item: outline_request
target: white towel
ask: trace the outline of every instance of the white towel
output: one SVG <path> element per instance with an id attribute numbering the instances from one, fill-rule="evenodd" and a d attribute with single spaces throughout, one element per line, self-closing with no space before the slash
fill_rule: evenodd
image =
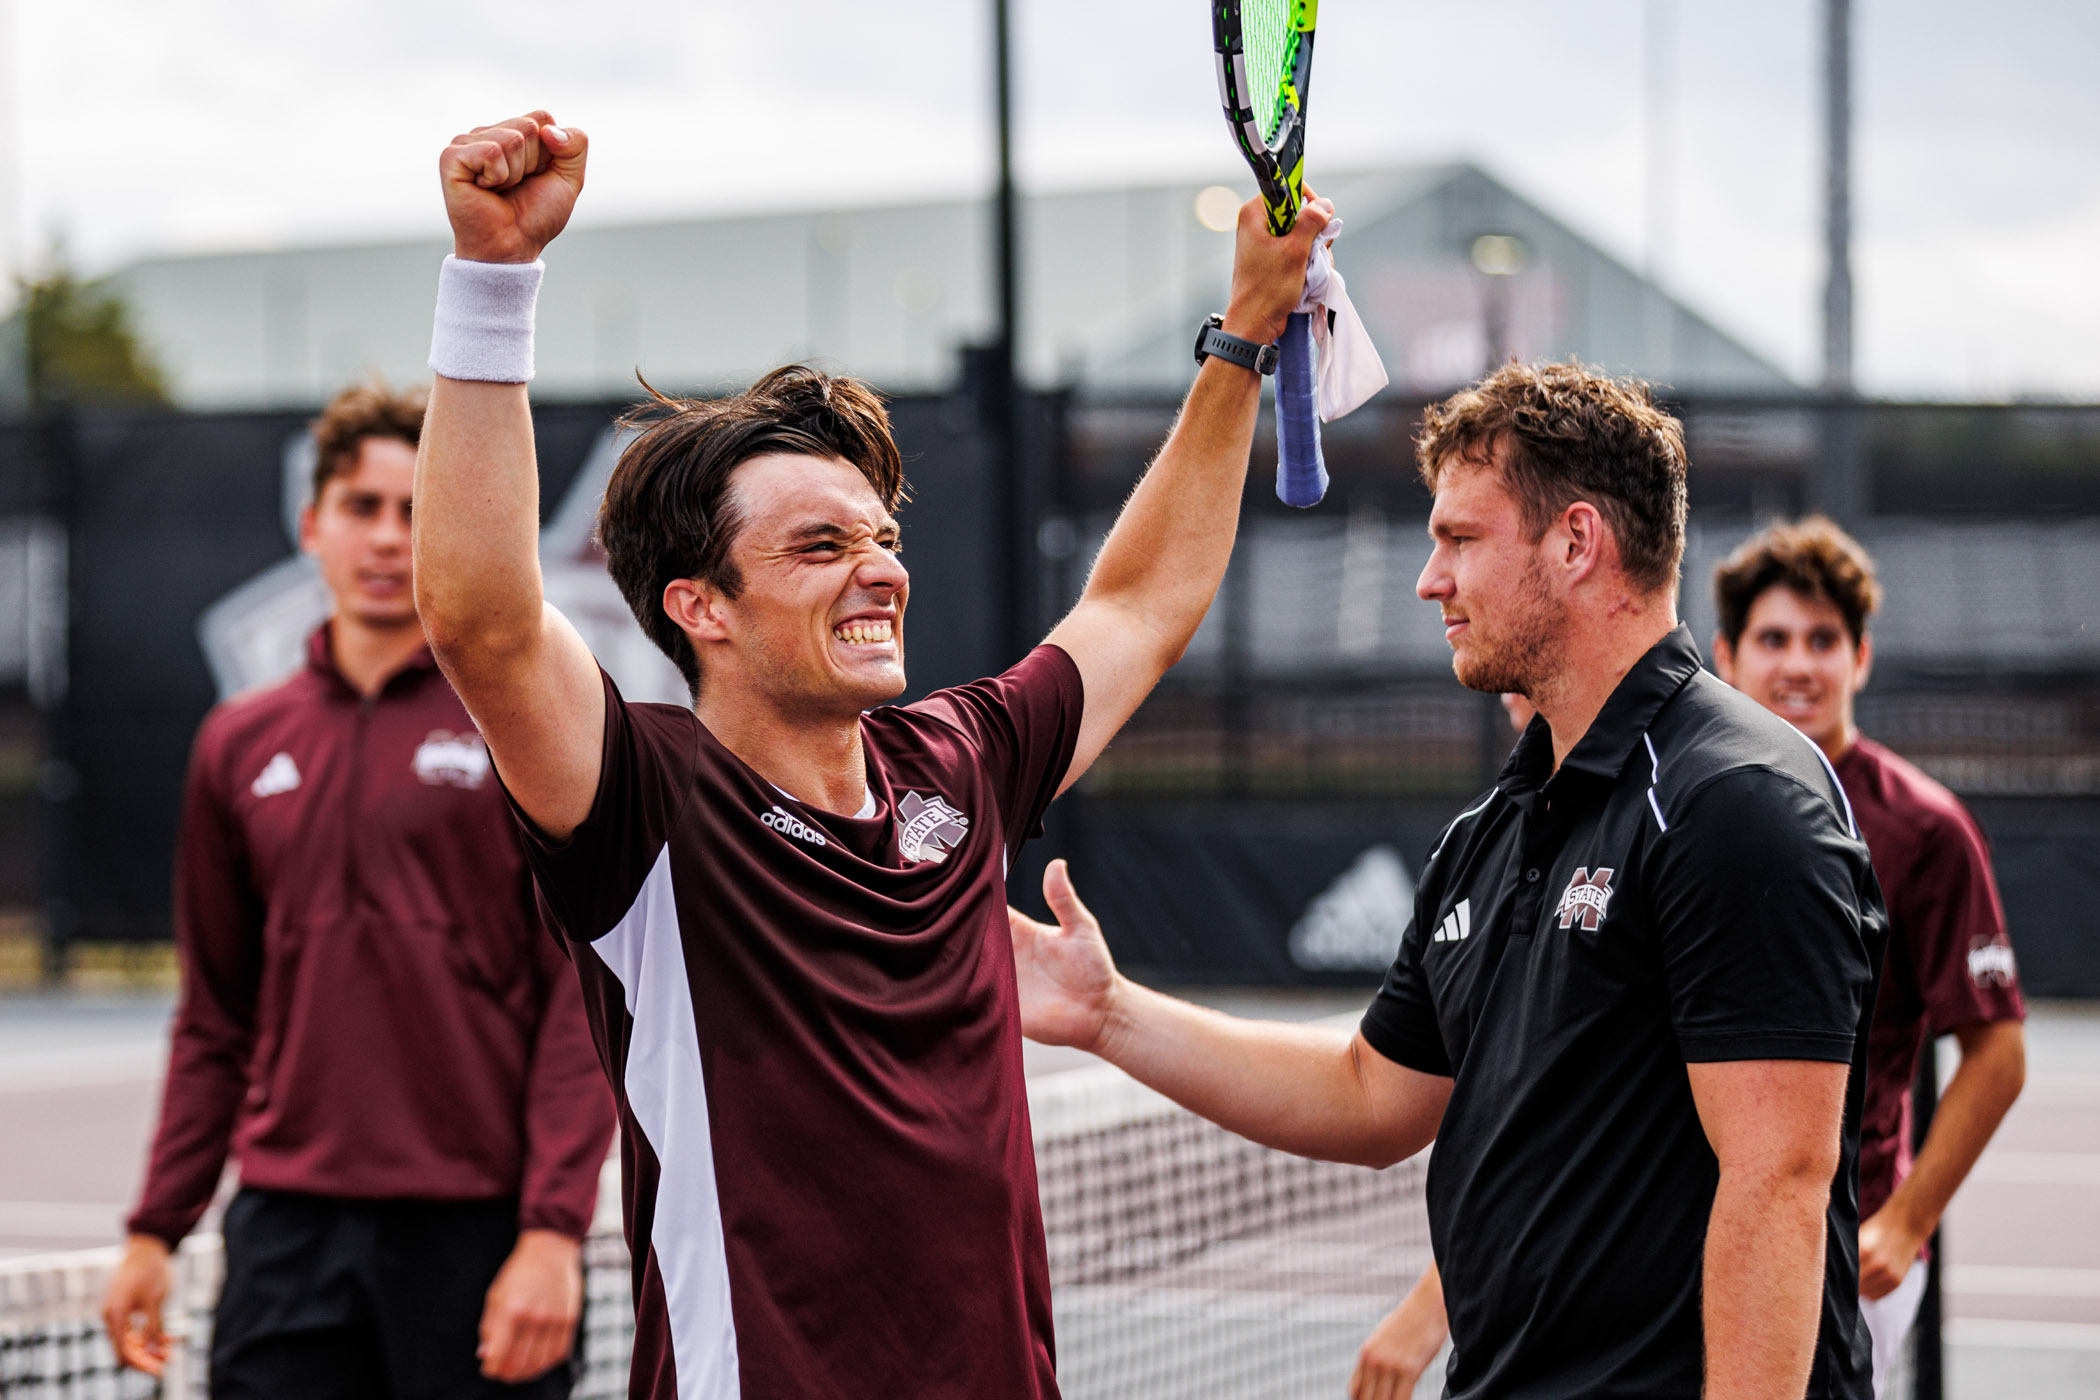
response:
<path id="1" fill-rule="evenodd" d="M 1303 298 L 1296 311 L 1312 313 L 1311 327 L 1318 350 L 1318 415 L 1323 422 L 1336 420 L 1361 406 L 1390 382 L 1376 349 L 1348 297 L 1344 279 L 1333 263 L 1330 246 L 1344 227 L 1341 218 L 1330 220 L 1316 240 L 1308 264 Z"/>

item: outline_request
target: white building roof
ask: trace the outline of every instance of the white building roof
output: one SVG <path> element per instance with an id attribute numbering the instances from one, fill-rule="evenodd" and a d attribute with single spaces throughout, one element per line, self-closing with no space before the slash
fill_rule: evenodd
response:
<path id="1" fill-rule="evenodd" d="M 979 200 L 890 207 L 777 213 L 569 230 L 552 249 L 540 306 L 537 392 L 560 397 L 628 395 L 637 369 L 662 389 L 705 390 L 742 383 L 780 361 L 814 357 L 900 392 L 952 385 L 957 345 L 988 336 L 992 313 L 989 206 Z M 1486 360 L 1485 297 L 1506 294 L 1505 347 L 1524 357 L 1574 356 L 1692 390 L 1752 392 L 1791 388 L 1781 371 L 1480 170 L 1459 165 L 1329 175 L 1319 183 L 1348 221 L 1337 259 L 1398 389 L 1437 392 L 1478 374 Z M 316 404 L 348 380 L 374 370 L 399 383 L 423 378 L 440 242 L 407 242 L 143 260 L 111 276 L 186 408 Z M 1187 384 L 1195 322 L 1224 302 L 1232 240 L 1196 216 L 1196 183 L 1035 195 L 1022 199 L 1022 371 L 1033 383 L 1073 383 L 1093 393 L 1170 392 Z M 1483 232 L 1517 234 L 1530 252 L 1527 269 L 1493 290 L 1468 260 L 1472 239 Z"/>

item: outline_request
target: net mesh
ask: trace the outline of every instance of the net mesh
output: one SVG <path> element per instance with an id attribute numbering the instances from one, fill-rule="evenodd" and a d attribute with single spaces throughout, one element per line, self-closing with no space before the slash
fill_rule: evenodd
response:
<path id="1" fill-rule="evenodd" d="M 1273 140 L 1279 113 L 1279 90 L 1291 49 L 1291 22 L 1292 0 L 1241 0 L 1242 43 L 1249 83 L 1251 106 L 1265 139 Z"/>
<path id="2" fill-rule="evenodd" d="M 1087 1069 L 1047 1077 L 1030 1085 L 1063 1394 L 1070 1400 L 1252 1400 L 1342 1393 L 1362 1338 L 1430 1261 L 1420 1158 L 1381 1172 L 1304 1160 L 1254 1146 L 1196 1118 L 1110 1069 Z M 166 1325 L 176 1345 L 165 1384 L 118 1370 L 95 1316 L 117 1249 L 0 1262 L 0 1400 L 125 1400 L 158 1395 L 201 1400 L 207 1389 L 210 1313 L 221 1273 L 217 1239 L 202 1236 L 184 1244 Z M 585 1242 L 586 1302 L 578 1398 L 608 1400 L 625 1395 L 632 1324 L 628 1253 L 615 1225 Z"/>

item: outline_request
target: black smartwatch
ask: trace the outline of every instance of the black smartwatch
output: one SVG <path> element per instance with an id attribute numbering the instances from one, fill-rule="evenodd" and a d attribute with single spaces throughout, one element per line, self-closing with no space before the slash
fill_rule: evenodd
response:
<path id="1" fill-rule="evenodd" d="M 1278 362 L 1280 352 L 1274 344 L 1260 344 L 1222 331 L 1222 315 L 1214 313 L 1207 318 L 1199 329 L 1194 348 L 1194 358 L 1199 365 L 1213 354 L 1261 375 L 1272 375 Z"/>

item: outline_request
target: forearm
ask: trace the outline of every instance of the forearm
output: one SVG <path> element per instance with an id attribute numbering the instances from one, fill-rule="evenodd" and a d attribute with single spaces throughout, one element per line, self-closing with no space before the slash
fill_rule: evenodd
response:
<path id="1" fill-rule="evenodd" d="M 549 992 L 536 1038 L 527 1084 L 525 1160 L 519 1210 L 520 1229 L 550 1229 L 579 1239 L 588 1232 L 598 1201 L 598 1188 L 615 1124 L 614 1101 L 590 1040 L 575 974 L 565 967 L 549 970 Z"/>
<path id="2" fill-rule="evenodd" d="M 457 381 L 439 376 L 434 382 L 423 431 L 415 488 L 415 589 L 419 614 L 434 647 L 450 664 L 459 661 L 459 651 L 517 648 L 539 635 L 542 623 L 542 588 L 538 558 L 539 500 L 534 438 L 526 385 Z"/>
<path id="3" fill-rule="evenodd" d="M 580 1089 L 595 1088 L 595 1103 L 578 1094 L 569 1094 L 558 1106 L 536 1101 L 527 1108 L 538 1120 L 528 1124 L 525 1164 L 519 1199 L 518 1223 L 521 1230 L 546 1230 L 579 1239 L 588 1234 L 597 1211 L 600 1181 L 609 1150 L 613 1125 L 610 1094 L 601 1075 L 594 1074 L 595 1086 L 576 1086 Z"/>
<path id="4" fill-rule="evenodd" d="M 1111 606 L 1146 629 L 1157 640 L 1161 670 L 1178 658 L 1204 617 L 1231 558 L 1260 400 L 1260 377 L 1215 358 L 1204 364 L 1168 441 L 1125 505 L 1098 556 L 1081 600 L 1082 605 Z"/>
<path id="5" fill-rule="evenodd" d="M 169 1029 L 169 1050 L 159 1116 L 132 1229 L 174 1244 L 195 1225 L 216 1192 L 248 1085 L 257 1037 L 258 1004 L 264 965 L 264 907 L 248 874 L 240 831 L 213 779 L 227 766 L 210 740 L 201 737 L 187 790 L 176 859 L 175 923 L 184 991 Z"/>
<path id="6" fill-rule="evenodd" d="M 1440 1268 L 1433 1259 L 1404 1300 L 1404 1305 L 1420 1309 L 1425 1315 L 1434 1318 L 1448 1333 L 1448 1319 L 1441 1282 Z"/>
<path id="7" fill-rule="evenodd" d="M 2024 1028 L 2015 1020 L 1963 1028 L 1964 1053 L 1935 1110 L 1930 1128 L 1911 1171 L 1883 1208 L 1912 1237 L 1921 1242 L 1930 1235 L 2025 1084 Z"/>
<path id="8" fill-rule="evenodd" d="M 233 1046 L 184 1046 L 179 1040 L 171 1056 L 159 1119 L 136 1207 L 126 1222 L 129 1233 L 151 1236 L 172 1247 L 194 1227 L 211 1203 L 225 1165 L 238 1112 L 246 1091 L 245 1050 Z"/>
<path id="9" fill-rule="evenodd" d="M 1829 1179 L 1812 1171 L 1765 1175 L 1732 1175 L 1724 1169 L 1715 1195 L 1705 1249 L 1703 1291 L 1706 1367 L 1705 1400 L 1797 1400 L 1805 1393 L 1820 1323 Z"/>
<path id="10" fill-rule="evenodd" d="M 1302 1156 L 1382 1167 L 1417 1152 L 1433 1138 L 1449 1083 L 1389 1067 L 1387 1073 L 1421 1079 L 1411 1102 L 1382 1102 L 1392 1091 L 1374 1094 L 1367 1085 L 1361 1056 L 1371 1054 L 1359 1039 L 1338 1028 L 1243 1020 L 1198 1007 L 1119 979 L 1097 1051 L 1140 1081 L 1203 1117 L 1256 1142 Z"/>

